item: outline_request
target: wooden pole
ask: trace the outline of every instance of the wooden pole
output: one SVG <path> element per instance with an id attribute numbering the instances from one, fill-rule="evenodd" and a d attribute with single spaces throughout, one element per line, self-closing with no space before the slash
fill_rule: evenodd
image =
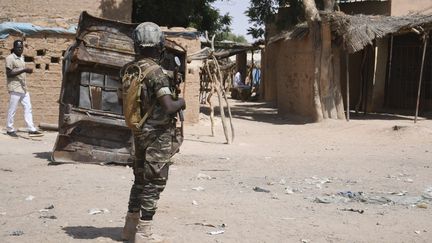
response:
<path id="1" fill-rule="evenodd" d="M 232 119 L 232 115 L 231 110 L 225 90 L 221 83 L 219 81 L 220 88 L 222 93 L 222 97 L 223 97 L 227 107 L 229 118 L 230 125 L 231 131 L 231 140 L 229 139 L 227 139 L 227 143 L 229 144 L 233 142 L 235 137 L 235 133 L 233 124 Z M 212 57 L 212 58 L 216 65 L 216 69 L 217 75 L 215 76 L 219 76 L 220 79 L 222 76 L 221 72 L 220 67 L 216 58 L 213 54 Z M 224 132 L 226 137 L 229 137 L 227 132 L 225 128 Z M 221 111 L 221 115 L 223 112 L 223 108 Z M 221 102 L 220 105 L 222 108 Z"/>
<path id="2" fill-rule="evenodd" d="M 43 130 L 54 131 L 58 131 L 58 124 L 53 124 L 41 122 L 39 125 L 39 127 Z"/>
<path id="3" fill-rule="evenodd" d="M 428 40 L 428 32 L 427 34 L 425 33 L 423 37 L 424 44 L 423 45 L 423 51 L 421 67 L 420 74 L 418 89 L 417 101 L 415 115 L 414 123 L 418 122 L 417 121 L 419 106 L 420 96 L 421 92 L 421 88 L 423 76 L 424 63 L 426 52 Z"/>
<path id="4" fill-rule="evenodd" d="M 215 135 L 214 120 L 214 106 L 212 102 L 211 98 L 215 92 L 215 85 L 212 80 L 209 66 L 207 58 L 204 62 L 204 66 L 205 65 L 208 77 L 207 78 L 209 79 L 211 88 L 210 89 L 209 95 L 207 97 L 207 102 L 209 103 L 210 109 L 210 113 L 211 129 L 212 137 L 216 136 Z"/>
<path id="5" fill-rule="evenodd" d="M 251 53 L 251 67 L 250 80 L 251 84 L 250 82 L 251 91 L 252 90 L 253 84 L 253 80 L 254 76 L 253 78 L 254 61 L 254 50 L 252 50 Z"/>
<path id="6" fill-rule="evenodd" d="M 364 114 L 362 115 L 366 116 L 368 111 L 368 107 L 369 91 L 369 85 L 370 73 L 370 69 L 368 68 L 367 76 L 368 76 L 367 80 L 365 80 L 364 84 L 365 88 L 364 95 Z M 370 50 L 372 51 L 371 55 L 373 58 L 372 60 L 374 68 L 373 69 L 373 85 L 375 82 L 374 78 L 375 80 L 376 64 L 377 60 L 376 53 L 376 41 L 373 41 L 373 45 L 372 45 Z M 369 64 L 371 59 L 368 59 L 368 67 L 370 66 Z"/>
<path id="7" fill-rule="evenodd" d="M 346 114 L 346 118 L 348 122 L 350 119 L 350 97 L 349 90 L 350 92 L 349 85 L 349 54 L 347 51 L 346 56 L 346 90 L 346 99 L 347 103 Z"/>
<path id="8" fill-rule="evenodd" d="M 393 53 L 393 47 L 394 37 L 395 36 L 391 35 L 390 40 L 390 48 L 389 59 L 388 68 L 387 81 L 386 85 L 385 100 L 385 105 L 388 105 L 389 101 L 389 97 L 388 90 L 390 88 L 391 80 L 392 63 Z"/>
<path id="9" fill-rule="evenodd" d="M 234 139 L 234 128 L 232 122 L 232 117 L 230 108 L 226 97 L 225 90 L 222 84 L 221 80 L 223 79 L 219 64 L 214 54 L 214 42 L 215 36 L 213 36 L 211 42 L 212 51 L 209 57 L 204 62 L 208 77 L 211 83 L 211 91 L 207 99 L 210 106 L 210 117 L 211 121 L 212 137 L 215 134 L 214 129 L 214 107 L 211 101 L 211 98 L 214 93 L 216 93 L 218 98 L 221 118 L 224 132 L 227 142 L 227 144 L 231 144 Z M 222 101 L 223 97 L 226 102 L 228 109 L 229 116 L 229 120 L 231 127 L 231 138 L 229 135 L 227 128 L 226 119 L 225 115 L 224 108 Z M 211 67 L 208 59 L 211 59 L 212 63 Z"/>

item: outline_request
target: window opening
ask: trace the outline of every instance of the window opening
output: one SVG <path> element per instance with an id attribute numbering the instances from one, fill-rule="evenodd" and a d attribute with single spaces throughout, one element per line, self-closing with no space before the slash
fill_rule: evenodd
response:
<path id="1" fill-rule="evenodd" d="M 42 49 L 36 51 L 37 56 L 44 56 L 46 54 L 46 50 Z"/>
<path id="2" fill-rule="evenodd" d="M 86 72 L 81 72 L 80 79 L 80 90 L 79 107 L 82 108 L 98 110 L 104 111 L 121 115 L 122 113 L 122 105 L 123 104 L 119 103 L 118 91 L 121 86 L 120 81 L 118 77 L 106 75 L 98 73 Z"/>
<path id="3" fill-rule="evenodd" d="M 34 62 L 34 57 L 28 56 L 24 56 L 24 61 L 27 62 Z"/>
<path id="4" fill-rule="evenodd" d="M 60 58 L 58 57 L 51 57 L 51 63 L 59 63 L 60 62 Z"/>

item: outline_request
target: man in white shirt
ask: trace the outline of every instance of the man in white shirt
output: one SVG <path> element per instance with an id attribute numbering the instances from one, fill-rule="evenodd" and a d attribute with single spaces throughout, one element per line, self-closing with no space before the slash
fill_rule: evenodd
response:
<path id="1" fill-rule="evenodd" d="M 13 46 L 12 53 L 5 59 L 7 82 L 7 86 L 10 97 L 9 104 L 6 129 L 7 129 L 7 135 L 16 138 L 18 137 L 15 130 L 14 126 L 14 119 L 19 101 L 21 103 L 24 109 L 24 119 L 28 130 L 29 136 L 42 136 L 43 134 L 34 127 L 32 113 L 32 109 L 31 105 L 30 96 L 27 90 L 26 81 L 26 74 L 29 73 L 29 74 L 33 72 L 33 69 L 25 67 L 24 57 L 22 56 L 24 50 L 23 41 L 19 40 L 15 40 Z"/>
<path id="2" fill-rule="evenodd" d="M 234 88 L 240 87 L 244 86 L 244 85 L 241 79 L 241 73 L 239 72 L 237 72 L 234 77 Z"/>

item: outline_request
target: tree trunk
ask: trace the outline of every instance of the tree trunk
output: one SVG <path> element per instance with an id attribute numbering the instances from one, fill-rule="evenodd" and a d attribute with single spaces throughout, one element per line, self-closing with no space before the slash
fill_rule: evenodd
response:
<path id="1" fill-rule="evenodd" d="M 321 19 L 317 8 L 314 0 L 302 0 L 303 2 L 306 20 L 307 20 L 309 28 L 309 32 L 311 35 L 312 40 L 313 38 L 314 52 L 314 69 L 313 92 L 313 101 L 315 108 L 315 114 L 313 118 L 317 123 L 323 119 L 322 106 L 320 96 L 320 77 L 321 61 L 322 43 L 321 28 L 320 23 Z"/>
<path id="2" fill-rule="evenodd" d="M 315 21 L 320 21 L 320 17 L 314 0 L 302 0 L 303 2 L 305 13 L 306 19 L 308 23 Z M 328 1 L 330 0 L 325 0 Z"/>
<path id="3" fill-rule="evenodd" d="M 335 0 L 323 0 L 324 2 L 324 11 L 333 11 L 334 9 L 335 4 Z"/>
<path id="4" fill-rule="evenodd" d="M 315 108 L 315 115 L 314 120 L 317 122 L 327 118 L 336 119 L 336 118 L 343 119 L 343 110 L 342 97 L 340 91 L 339 77 L 335 78 L 334 75 L 334 62 L 331 33 L 329 23 L 325 21 L 322 22 L 314 0 L 302 0 L 304 5 L 305 15 L 308 22 L 310 38 L 313 40 L 314 54 L 314 68 L 315 70 L 313 84 L 313 100 Z M 335 0 L 324 0 L 325 11 L 333 11 Z"/>

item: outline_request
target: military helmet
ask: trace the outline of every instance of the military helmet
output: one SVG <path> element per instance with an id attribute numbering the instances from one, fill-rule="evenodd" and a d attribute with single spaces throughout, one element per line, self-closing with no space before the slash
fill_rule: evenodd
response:
<path id="1" fill-rule="evenodd" d="M 150 22 L 146 22 L 139 24 L 135 29 L 133 33 L 133 38 L 136 46 L 145 48 L 148 47 L 157 47 L 162 48 L 164 44 L 165 38 L 164 34 L 158 25 L 154 23 Z"/>

